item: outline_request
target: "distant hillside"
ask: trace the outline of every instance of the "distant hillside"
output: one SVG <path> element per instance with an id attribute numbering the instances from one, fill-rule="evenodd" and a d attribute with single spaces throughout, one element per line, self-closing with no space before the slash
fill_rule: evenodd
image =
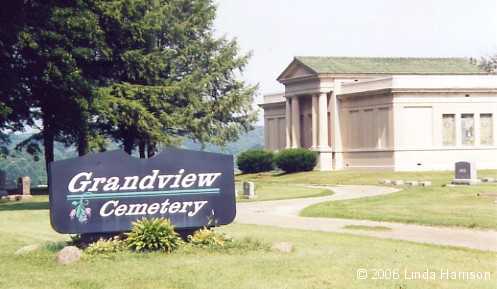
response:
<path id="1" fill-rule="evenodd" d="M 38 161 L 34 161 L 33 157 L 25 152 L 18 152 L 13 149 L 16 144 L 28 138 L 31 134 L 19 134 L 11 136 L 11 143 L 9 147 L 11 148 L 11 155 L 5 159 L 0 159 L 0 170 L 5 170 L 7 173 L 7 183 L 8 187 L 14 187 L 17 177 L 26 175 L 31 177 L 33 185 L 37 185 L 46 184 L 46 174 L 44 166 L 44 159 L 43 155 Z M 210 152 L 218 152 L 236 155 L 245 150 L 252 148 L 262 148 L 264 141 L 264 127 L 255 127 L 255 129 L 245 134 L 241 135 L 238 141 L 230 143 L 223 147 L 207 144 L 203 150 Z M 78 156 L 74 147 L 66 147 L 60 143 L 56 143 L 54 147 L 55 160 L 59 160 Z M 190 140 L 186 140 L 181 147 L 188 149 L 197 150 L 201 150 L 201 145 Z M 112 147 L 118 147 L 117 144 L 113 144 Z"/>
<path id="2" fill-rule="evenodd" d="M 249 149 L 256 148 L 262 148 L 264 145 L 264 127 L 255 127 L 255 129 L 241 136 L 238 141 L 228 144 L 224 147 L 217 146 L 208 144 L 205 146 L 204 151 L 213 152 L 218 152 L 227 154 L 238 155 L 242 151 Z M 183 143 L 183 147 L 188 149 L 197 150 L 201 150 L 201 145 L 190 140 L 188 140 Z"/>

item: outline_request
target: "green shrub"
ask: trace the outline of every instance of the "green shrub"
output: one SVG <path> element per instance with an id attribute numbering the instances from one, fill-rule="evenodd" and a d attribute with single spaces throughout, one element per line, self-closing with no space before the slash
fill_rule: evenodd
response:
<path id="1" fill-rule="evenodd" d="M 137 252 L 150 251 L 163 251 L 169 253 L 177 249 L 183 242 L 178 233 L 175 232 L 174 227 L 168 219 L 158 218 L 147 219 L 146 217 L 133 223 L 132 231 L 126 234 L 127 236 L 126 242 L 129 248 Z"/>
<path id="2" fill-rule="evenodd" d="M 107 255 L 119 252 L 126 250 L 127 247 L 125 242 L 118 237 L 120 236 L 117 236 L 110 239 L 100 239 L 97 241 L 90 244 L 85 250 L 85 254 L 92 255 Z"/>
<path id="3" fill-rule="evenodd" d="M 188 238 L 191 244 L 195 246 L 199 246 L 205 248 L 222 248 L 228 243 L 232 241 L 232 239 L 227 237 L 225 234 L 219 233 L 211 229 L 207 228 L 202 228 L 204 229 L 197 230 L 194 234 L 189 236 Z"/>
<path id="4" fill-rule="evenodd" d="M 313 170 L 316 165 L 317 159 L 317 154 L 314 152 L 307 149 L 301 148 L 297 148 L 293 149 L 286 149 L 279 152 L 275 157 L 275 162 L 278 168 L 288 173 L 304 171 L 309 171 Z"/>
<path id="5" fill-rule="evenodd" d="M 273 154 L 272 152 L 260 149 L 250 149 L 238 155 L 237 159 L 237 163 L 238 169 L 244 173 L 253 173 L 269 171 L 274 170 Z"/>

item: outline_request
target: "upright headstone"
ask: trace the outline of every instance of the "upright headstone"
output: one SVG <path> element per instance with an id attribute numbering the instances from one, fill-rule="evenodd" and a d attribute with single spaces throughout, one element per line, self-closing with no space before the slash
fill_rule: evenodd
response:
<path id="1" fill-rule="evenodd" d="M 243 192 L 244 196 L 248 198 L 248 199 L 252 199 L 256 197 L 255 192 L 255 185 L 253 182 L 245 181 L 247 182 L 243 182 Z"/>
<path id="2" fill-rule="evenodd" d="M 7 196 L 8 194 L 6 190 L 6 172 L 2 170 L 0 170 L 0 197 Z"/>
<path id="3" fill-rule="evenodd" d="M 29 176 L 23 176 L 18 179 L 18 188 L 19 194 L 24 195 L 31 195 L 30 187 L 31 185 L 31 181 Z"/>
<path id="4" fill-rule="evenodd" d="M 455 163 L 455 177 L 452 183 L 455 184 L 465 184 L 469 185 L 478 183 L 475 163 L 471 162 L 464 161 L 460 161 Z"/>

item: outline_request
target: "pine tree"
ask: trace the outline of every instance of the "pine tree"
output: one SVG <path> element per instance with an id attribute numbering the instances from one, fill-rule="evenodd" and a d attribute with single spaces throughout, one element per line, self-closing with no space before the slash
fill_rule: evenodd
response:
<path id="1" fill-rule="evenodd" d="M 108 45 L 113 52 L 107 75 L 112 81 L 113 85 L 100 90 L 98 124 L 112 138 L 121 142 L 128 153 L 139 146 L 140 156 L 144 157 L 146 147 L 149 156 L 153 155 L 158 144 L 176 144 L 181 141 L 181 137 L 187 136 L 202 143 L 209 142 L 222 145 L 237 138 L 241 131 L 249 130 L 256 117 L 251 105 L 255 87 L 251 87 L 236 79 L 237 73 L 242 71 L 249 57 L 240 55 L 236 42 L 214 37 L 213 30 L 216 8 L 211 0 L 171 0 L 167 1 L 149 0 L 120 0 L 103 2 L 99 7 L 102 17 L 101 24 L 107 35 L 112 35 L 108 40 Z"/>
<path id="2" fill-rule="evenodd" d="M 184 136 L 203 143 L 224 144 L 237 138 L 240 132 L 249 130 L 256 117 L 251 101 L 257 87 L 248 86 L 237 78 L 247 63 L 249 56 L 240 54 L 236 41 L 213 36 L 213 30 L 216 8 L 211 0 L 86 0 L 16 1 L 12 0 L 5 3 L 0 26 L 0 60 L 7 65 L 1 65 L 0 110 L 0 131 L 23 129 L 41 122 L 41 132 L 21 144 L 31 152 L 38 153 L 37 142 L 43 142 L 46 164 L 53 160 L 54 141 L 60 141 L 67 145 L 76 145 L 80 156 L 96 149 L 103 150 L 108 138 L 120 142 L 128 153 L 139 147 L 141 157 L 153 156 L 160 145 L 179 144 Z"/>

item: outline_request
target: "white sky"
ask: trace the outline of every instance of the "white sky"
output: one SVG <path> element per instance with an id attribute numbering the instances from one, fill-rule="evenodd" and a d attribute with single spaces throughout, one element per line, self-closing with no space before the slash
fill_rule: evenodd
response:
<path id="1" fill-rule="evenodd" d="M 243 52 L 252 52 L 252 57 L 244 74 L 244 79 L 253 84 L 260 83 L 259 94 L 255 102 L 262 102 L 261 94 L 283 91 L 283 87 L 275 79 L 291 61 L 294 56 L 382 56 L 457 57 L 477 57 L 497 53 L 497 0 L 305 0 L 218 0 L 218 13 L 215 25 L 217 34 L 237 39 Z"/>

